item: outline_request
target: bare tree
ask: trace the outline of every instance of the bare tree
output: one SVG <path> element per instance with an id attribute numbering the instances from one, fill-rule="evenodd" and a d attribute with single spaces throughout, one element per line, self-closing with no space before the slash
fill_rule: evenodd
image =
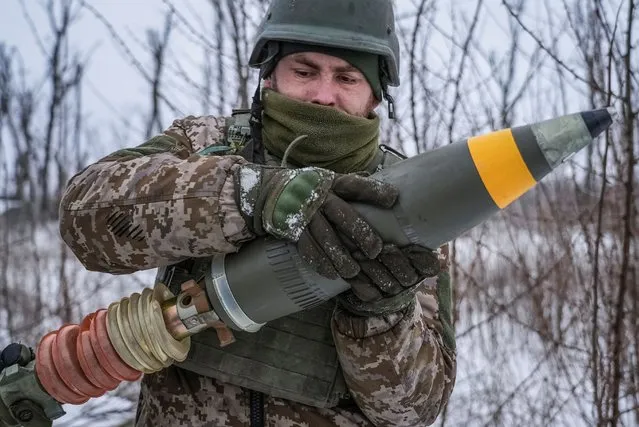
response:
<path id="1" fill-rule="evenodd" d="M 637 225 L 639 221 L 637 188 L 639 84 L 636 0 L 568 0 L 531 3 L 520 0 L 449 2 L 419 0 L 396 3 L 403 60 L 402 86 L 392 91 L 397 103 L 397 121 L 383 121 L 384 142 L 414 154 L 469 136 L 580 110 L 613 105 L 620 113 L 620 121 L 598 142 L 570 160 L 513 205 L 453 242 L 453 268 L 459 373 L 456 387 L 439 425 L 566 425 L 626 426 L 639 424 L 639 297 Z M 249 107 L 253 73 L 246 65 L 252 37 L 267 4 L 266 0 L 211 1 L 197 7 L 164 0 L 168 18 L 156 28 L 147 29 L 147 57 L 135 56 L 124 38 L 89 1 L 75 2 L 105 27 L 129 64 L 143 76 L 150 89 L 146 137 L 162 129 L 165 119 L 193 113 L 178 105 L 192 105 L 195 98 L 205 114 L 227 115 L 232 107 Z M 0 43 L 0 198 L 29 202 L 49 211 L 69 171 L 65 164 L 84 143 L 86 126 L 81 108 L 85 66 L 73 53 L 69 29 L 79 9 L 49 1 L 47 6 L 53 43 L 48 45 L 38 36 L 47 61 L 46 81 L 51 95 L 45 106 L 27 82 L 16 52 Z M 42 313 L 39 318 L 73 319 L 84 307 L 80 298 L 82 275 L 63 246 L 56 247 L 52 263 L 43 250 L 31 252 L 38 272 L 30 273 L 32 294 L 46 295 L 48 287 L 60 289 L 56 304 L 18 292 L 16 262 L 6 249 L 19 240 L 0 226 L 0 308 L 10 336 L 37 336 L 40 327 L 25 319 L 7 301 L 18 301 Z M 204 57 L 200 82 L 171 48 L 180 36 L 197 45 Z M 95 280 L 87 285 L 92 293 L 112 283 Z M 78 169 L 84 164 L 84 156 L 77 153 L 74 163 Z M 36 239 L 26 235 L 27 244 L 37 247 Z M 46 123 L 44 133 L 33 123 Z M 57 184 L 41 183 L 46 176 Z"/>
<path id="2" fill-rule="evenodd" d="M 161 132 L 163 128 L 160 105 L 160 90 L 166 57 L 167 47 L 173 24 L 173 14 L 169 11 L 166 16 L 164 28 L 162 34 L 153 29 L 147 30 L 147 37 L 153 60 L 153 73 L 151 77 L 151 109 L 150 116 L 147 123 L 145 136 L 149 138 L 155 134 Z"/>
<path id="3" fill-rule="evenodd" d="M 453 251 L 460 372 L 476 372 L 475 377 L 461 378 L 440 425 L 572 425 L 576 422 L 601 425 L 623 425 L 637 405 L 636 351 L 637 337 L 636 302 L 629 295 L 637 296 L 636 273 L 637 251 L 634 225 L 637 221 L 634 165 L 636 161 L 637 132 L 629 130 L 636 121 L 637 98 L 632 96 L 637 70 L 629 44 L 635 19 L 634 2 L 621 13 L 622 0 L 609 5 L 597 0 L 586 2 L 563 0 L 560 6 L 548 0 L 532 9 L 527 2 L 502 0 L 500 8 L 478 1 L 459 7 L 432 0 L 397 5 L 400 40 L 405 56 L 404 85 L 393 92 L 399 107 L 397 121 L 384 124 L 385 142 L 415 153 L 457 141 L 460 137 L 508 127 L 578 110 L 615 104 L 623 110 L 623 125 L 608 133 L 604 144 L 592 145 L 507 210 L 453 242 Z M 176 14 L 176 27 L 190 34 L 207 55 L 202 84 L 191 83 L 201 95 L 203 109 L 214 104 L 216 112 L 224 112 L 229 102 L 235 107 L 246 107 L 249 101 L 247 60 L 249 35 L 256 28 L 249 11 L 262 11 L 265 3 L 255 0 L 236 2 L 211 1 L 213 28 L 194 29 L 190 18 L 167 1 L 163 2 Z M 483 32 L 499 26 L 503 40 L 490 46 L 482 42 Z M 547 26 L 530 25 L 541 15 Z M 238 93 L 235 101 L 228 96 L 231 87 Z M 619 26 L 626 19 L 625 32 Z"/>
<path id="4" fill-rule="evenodd" d="M 50 185 L 51 180 L 50 171 L 51 167 L 54 163 L 54 151 L 56 147 L 56 137 L 55 133 L 56 125 L 60 123 L 60 115 L 68 96 L 73 88 L 79 84 L 81 79 L 83 66 L 77 58 L 69 62 L 68 55 L 68 46 L 69 28 L 75 18 L 77 12 L 70 2 L 58 3 L 51 0 L 47 3 L 47 13 L 52 32 L 55 36 L 48 59 L 49 65 L 49 75 L 51 86 L 51 95 L 48 105 L 48 109 L 45 134 L 42 142 L 35 152 L 41 153 L 41 157 L 38 174 L 38 179 L 41 190 L 40 210 L 46 216 L 55 215 L 57 208 L 50 198 Z M 56 16 L 56 7 L 59 8 L 60 18 Z"/>

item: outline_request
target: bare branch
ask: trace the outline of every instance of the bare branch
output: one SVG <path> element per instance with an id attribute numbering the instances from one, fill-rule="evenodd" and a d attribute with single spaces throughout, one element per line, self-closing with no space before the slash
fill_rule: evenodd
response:
<path id="1" fill-rule="evenodd" d="M 117 32 L 104 16 L 96 9 L 84 0 L 79 0 L 81 5 L 92 13 L 106 28 L 113 39 L 120 46 L 131 63 L 138 71 L 148 83 L 152 83 L 152 78 L 144 68 L 141 63 L 137 60 L 124 41 L 117 33 Z M 157 97 L 164 102 L 175 115 L 186 115 L 182 111 L 161 92 L 159 92 Z"/>

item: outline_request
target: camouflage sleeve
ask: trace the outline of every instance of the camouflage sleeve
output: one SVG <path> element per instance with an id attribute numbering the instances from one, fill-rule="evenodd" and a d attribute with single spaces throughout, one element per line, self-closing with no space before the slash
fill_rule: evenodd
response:
<path id="1" fill-rule="evenodd" d="M 435 279 L 423 281 L 414 304 L 402 312 L 380 317 L 363 318 L 354 316 L 338 309 L 333 317 L 333 333 L 341 364 L 347 384 L 358 405 L 375 426 L 422 426 L 432 424 L 446 404 L 454 386 L 456 373 L 456 355 L 452 317 L 452 303 L 448 257 L 448 245 L 440 249 L 440 260 L 443 265 L 442 273 Z"/>
<path id="2" fill-rule="evenodd" d="M 252 237 L 241 216 L 234 199 L 233 171 L 246 161 L 241 157 L 233 155 L 217 156 L 197 155 L 201 150 L 214 151 L 223 143 L 224 119 L 191 116 L 177 121 L 163 133 L 137 147 L 118 151 L 91 165 L 71 178 L 62 196 L 60 207 L 60 231 L 64 240 L 87 269 L 122 274 L 177 262 L 189 258 L 236 251 L 242 242 Z"/>

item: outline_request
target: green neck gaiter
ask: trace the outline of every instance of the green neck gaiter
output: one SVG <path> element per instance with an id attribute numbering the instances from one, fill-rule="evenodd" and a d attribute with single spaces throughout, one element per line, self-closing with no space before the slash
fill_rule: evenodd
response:
<path id="1" fill-rule="evenodd" d="M 289 151 L 287 161 L 297 166 L 316 166 L 332 170 L 339 173 L 362 172 L 374 158 L 378 148 L 379 128 L 379 117 L 373 112 L 369 118 L 358 117 L 347 114 L 330 107 L 294 100 L 269 89 L 264 89 L 262 94 L 263 104 L 263 141 L 267 150 L 281 159 L 292 141 L 303 134 L 308 137 L 300 141 Z"/>

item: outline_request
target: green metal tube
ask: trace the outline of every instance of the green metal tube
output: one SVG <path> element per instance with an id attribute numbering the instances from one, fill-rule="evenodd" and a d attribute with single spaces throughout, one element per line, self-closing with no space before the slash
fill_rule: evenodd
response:
<path id="1" fill-rule="evenodd" d="M 384 240 L 402 246 L 413 242 L 434 249 L 454 239 L 482 222 L 517 199 L 568 158 L 590 143 L 614 122 L 613 109 L 600 109 L 568 115 L 516 128 L 501 130 L 448 145 L 399 162 L 377 173 L 373 177 L 396 185 L 400 191 L 399 201 L 391 211 L 367 206 L 355 203 L 356 208 L 380 233 Z M 342 280 L 329 280 L 315 273 L 300 259 L 293 244 L 263 237 L 247 244 L 238 253 L 218 256 L 212 260 L 211 273 L 207 278 L 207 293 L 216 312 L 230 328 L 256 332 L 265 322 L 312 307 L 349 289 L 349 284 Z"/>

